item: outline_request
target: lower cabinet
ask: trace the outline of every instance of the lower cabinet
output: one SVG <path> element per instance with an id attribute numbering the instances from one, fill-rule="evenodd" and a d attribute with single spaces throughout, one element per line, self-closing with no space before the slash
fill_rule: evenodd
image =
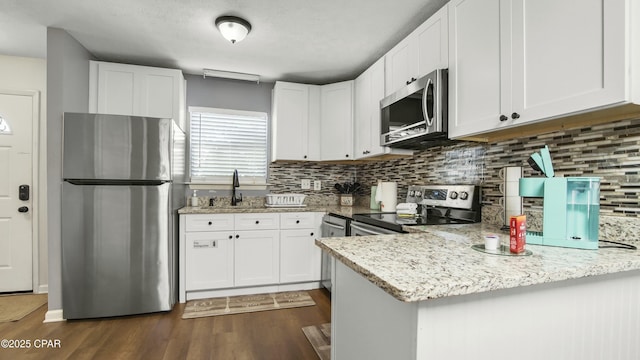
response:
<path id="1" fill-rule="evenodd" d="M 315 245 L 315 239 L 320 235 L 312 229 L 303 229 L 301 230 L 282 230 L 280 236 L 280 257 L 281 261 L 280 268 L 280 283 L 292 282 L 319 281 L 321 277 L 321 249 Z"/>
<path id="2" fill-rule="evenodd" d="M 319 237 L 322 213 L 306 212 L 284 213 L 226 214 L 188 214 L 180 216 L 180 243 L 179 292 L 180 302 L 196 298 L 288 290 L 292 290 L 319 287 L 321 276 L 321 250 L 315 244 L 315 239 Z M 318 282 L 317 286 L 309 286 L 314 282 Z"/>
<path id="3" fill-rule="evenodd" d="M 186 234 L 186 259 L 190 259 L 186 263 L 186 290 L 200 290 L 231 287 L 234 286 L 234 248 L 233 237 L 227 232 L 197 232 Z"/>
<path id="4" fill-rule="evenodd" d="M 234 286 L 248 286 L 270 284 L 274 284 L 279 282 L 279 235 L 279 230 L 268 230 L 264 231 L 237 231 L 234 240 L 235 250 L 233 258 L 235 275 L 234 276 Z"/>

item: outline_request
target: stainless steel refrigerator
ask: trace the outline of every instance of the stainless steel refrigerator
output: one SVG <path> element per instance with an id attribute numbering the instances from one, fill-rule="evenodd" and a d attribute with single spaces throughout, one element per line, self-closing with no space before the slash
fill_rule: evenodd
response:
<path id="1" fill-rule="evenodd" d="M 63 137 L 62 240 L 62 274 L 63 314 L 66 319 L 94 318 L 145 313 L 171 310 L 177 298 L 177 209 L 185 204 L 185 135 L 171 119 L 95 114 L 65 113 Z"/>

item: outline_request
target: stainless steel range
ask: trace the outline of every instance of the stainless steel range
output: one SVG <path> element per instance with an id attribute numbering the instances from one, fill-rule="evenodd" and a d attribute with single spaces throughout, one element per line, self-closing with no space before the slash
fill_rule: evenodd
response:
<path id="1" fill-rule="evenodd" d="M 409 186 L 407 194 L 406 203 L 417 203 L 417 214 L 413 216 L 400 216 L 396 212 L 385 213 L 354 214 L 351 224 L 351 236 L 374 235 L 396 233 L 403 233 L 403 226 L 437 225 L 448 224 L 467 224 L 481 222 L 480 186 L 470 185 L 424 185 L 422 186 Z"/>

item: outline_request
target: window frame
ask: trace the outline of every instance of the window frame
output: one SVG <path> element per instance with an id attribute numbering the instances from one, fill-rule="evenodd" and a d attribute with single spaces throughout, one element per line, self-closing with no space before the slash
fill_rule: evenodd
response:
<path id="1" fill-rule="evenodd" d="M 266 112 L 209 107 L 195 106 L 188 106 L 189 134 L 188 138 L 189 144 L 188 171 L 190 188 L 195 189 L 228 189 L 232 181 L 233 175 L 209 177 L 194 177 L 192 174 L 192 131 L 191 122 L 193 113 L 207 113 L 243 116 L 247 116 L 264 119 L 265 123 L 265 148 L 266 154 L 265 173 L 265 177 L 255 177 L 243 176 L 240 171 L 240 188 L 260 190 L 266 189 L 268 185 L 267 181 L 268 177 L 270 156 L 270 145 L 269 141 L 270 125 L 269 114 Z"/>

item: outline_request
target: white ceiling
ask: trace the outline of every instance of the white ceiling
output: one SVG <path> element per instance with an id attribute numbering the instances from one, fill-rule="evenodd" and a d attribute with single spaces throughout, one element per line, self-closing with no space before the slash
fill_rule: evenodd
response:
<path id="1" fill-rule="evenodd" d="M 46 58 L 46 26 L 65 29 L 99 60 L 178 68 L 187 73 L 201 75 L 203 68 L 258 74 L 265 81 L 281 80 L 321 84 L 354 78 L 449 0 L 168 0 L 2 0 L 0 15 L 0 54 L 9 55 Z M 250 22 L 253 29 L 245 40 L 233 45 L 223 38 L 212 23 L 220 15 L 233 15 L 242 17 Z"/>

